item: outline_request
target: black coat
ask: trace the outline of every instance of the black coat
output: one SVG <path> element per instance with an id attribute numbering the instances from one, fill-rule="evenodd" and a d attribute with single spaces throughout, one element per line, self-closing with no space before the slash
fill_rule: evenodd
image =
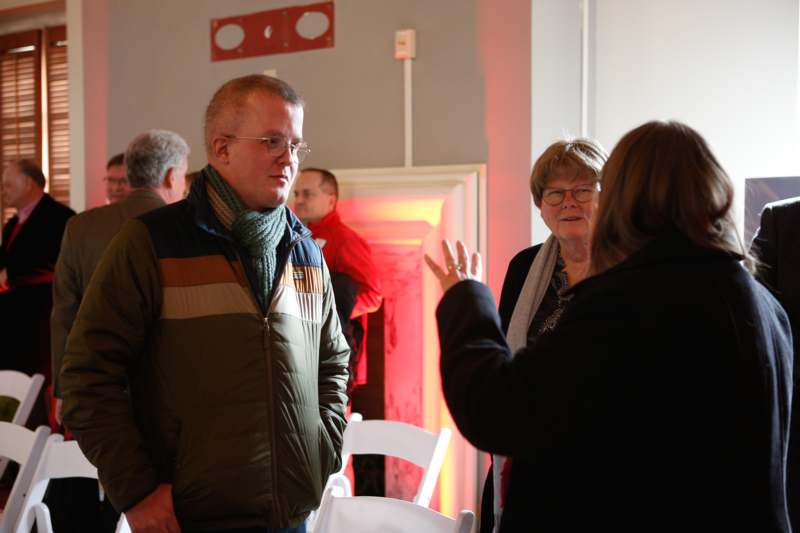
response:
<path id="1" fill-rule="evenodd" d="M 768 204 L 761 213 L 761 224 L 753 242 L 753 249 L 761 262 L 758 269 L 758 277 L 770 290 L 782 304 L 788 315 L 793 328 L 795 355 L 800 349 L 800 197 Z M 788 482 L 789 509 L 794 530 L 800 530 L 800 420 L 797 415 L 799 409 L 795 407 L 792 418 L 790 444 Z M 795 391 L 798 391 L 798 368 L 795 368 Z"/>
<path id="2" fill-rule="evenodd" d="M 654 241 L 615 268 L 580 283 L 557 328 L 511 358 L 489 289 L 473 281 L 461 282 L 446 293 L 437 310 L 442 355 L 441 368 L 444 394 L 453 417 L 465 438 L 481 449 L 514 458 L 501 531 L 696 531 L 789 532 L 784 489 L 792 364 L 788 319 L 773 297 L 742 268 L 737 258 L 693 246 L 680 234 L 672 233 Z"/>
<path id="3" fill-rule="evenodd" d="M 796 331 L 800 331 L 800 197 L 769 204 L 762 210 L 760 227 L 753 241 L 753 248 L 761 263 L 758 269 L 758 277 L 773 293 L 784 307 Z M 795 342 L 800 341 L 795 334 Z"/>
<path id="4" fill-rule="evenodd" d="M 514 309 L 533 262 L 543 245 L 539 244 L 525 249 L 516 254 L 509 263 L 504 280 L 498 306 L 498 312 L 503 333 L 507 335 L 508 329 Z M 479 529 L 480 533 L 492 533 L 494 526 L 494 501 L 493 472 L 494 464 L 489 470 L 485 480 L 482 495 Z"/>
<path id="5" fill-rule="evenodd" d="M 9 238 L 18 222 L 18 216 L 13 216 L 3 228 L 3 241 L 0 247 L 0 270 L 7 269 L 9 284 L 12 288 L 16 285 L 24 285 L 27 279 L 48 272 L 52 273 L 59 253 L 63 233 L 68 219 L 76 213 L 72 209 L 56 201 L 45 193 L 23 225 L 9 248 Z"/>
<path id="6" fill-rule="evenodd" d="M 0 247 L 0 270 L 7 269 L 10 291 L 0 294 L 0 325 L 3 345 L 0 351 L 0 368 L 17 370 L 29 374 L 40 372 L 49 380 L 51 367 L 50 362 L 50 338 L 49 321 L 52 304 L 52 285 L 41 281 L 52 275 L 59 252 L 63 233 L 67 220 L 75 214 L 73 210 L 57 202 L 45 193 L 9 246 L 9 239 L 19 219 L 15 216 L 3 228 L 3 241 Z"/>

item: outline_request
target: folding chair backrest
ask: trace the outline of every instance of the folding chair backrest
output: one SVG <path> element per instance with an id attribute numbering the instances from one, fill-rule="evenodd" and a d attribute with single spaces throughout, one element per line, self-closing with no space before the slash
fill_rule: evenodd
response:
<path id="1" fill-rule="evenodd" d="M 19 403 L 11 422 L 21 426 L 25 425 L 35 404 L 45 378 L 40 374 L 35 374 L 32 376 L 13 370 L 0 370 L 0 396 L 10 397 L 17 400 Z M 5 472 L 8 462 L 5 458 L 0 459 L 0 479 Z"/>
<path id="2" fill-rule="evenodd" d="M 470 533 L 474 520 L 474 515 L 469 511 L 462 511 L 457 519 L 450 518 L 428 508 L 399 499 L 366 496 L 342 497 L 342 490 L 337 487 L 328 487 L 323 497 L 316 533 L 337 533 L 345 531 L 349 533 Z"/>
<path id="3" fill-rule="evenodd" d="M 16 526 L 16 533 L 29 533 L 35 521 L 35 513 L 34 506 L 42 501 L 50 479 L 80 477 L 97 479 L 97 470 L 86 458 L 81 451 L 76 441 L 63 442 L 63 435 L 55 434 L 49 437 L 38 465 L 33 475 L 32 481 Z"/>
<path id="4" fill-rule="evenodd" d="M 48 427 L 40 426 L 35 432 L 21 426 L 6 422 L 0 422 L 0 457 L 19 463 L 19 469 L 0 518 L 0 533 L 11 533 L 22 507 L 25 495 L 28 490 L 50 431 Z"/>
<path id="5" fill-rule="evenodd" d="M 5 396 L 13 398 L 20 402 L 11 423 L 21 425 L 25 425 L 38 397 L 38 396 L 45 378 L 40 374 L 36 374 L 29 376 L 21 372 L 10 370 L 0 370 L 0 396 Z"/>
<path id="6" fill-rule="evenodd" d="M 377 420 L 359 420 L 354 413 L 346 428 L 343 439 L 343 469 L 351 454 L 376 454 L 397 457 L 413 463 L 425 469 L 413 502 L 419 505 L 427 506 L 432 496 L 448 446 L 451 434 L 449 429 L 443 427 L 437 435 L 416 426 L 397 421 Z"/>
<path id="7" fill-rule="evenodd" d="M 80 449 L 76 441 L 64 441 L 62 435 L 54 434 L 48 438 L 45 446 L 33 475 L 29 490 L 25 498 L 15 529 L 15 533 L 29 533 L 35 522 L 37 526 L 38 533 L 53 533 L 48 507 L 42 503 L 50 479 L 56 479 L 80 477 L 94 479 L 98 479 L 97 469 L 88 460 Z M 130 533 L 130 529 L 123 514 L 117 525 L 116 533 Z"/>

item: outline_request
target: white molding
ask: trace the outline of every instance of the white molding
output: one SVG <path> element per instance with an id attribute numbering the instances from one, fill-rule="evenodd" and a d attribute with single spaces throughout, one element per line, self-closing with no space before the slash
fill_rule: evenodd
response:
<path id="1" fill-rule="evenodd" d="M 443 193 L 443 200 L 449 190 L 460 185 L 464 187 L 465 203 L 474 207 L 476 220 L 468 225 L 467 244 L 482 255 L 484 262 L 484 271 L 487 271 L 488 230 L 487 209 L 487 168 L 485 164 L 475 164 L 439 165 L 416 167 L 391 167 L 348 169 L 332 169 L 339 184 L 341 200 L 346 200 L 357 194 L 365 196 L 372 196 L 379 193 L 403 193 L 430 194 L 438 191 Z"/>
<path id="2" fill-rule="evenodd" d="M 333 169 L 339 183 L 340 213 L 344 221 L 374 245 L 410 247 L 427 254 L 440 260 L 442 254 L 440 244 L 442 238 L 462 240 L 470 250 L 477 250 L 484 259 L 484 274 L 486 270 L 487 236 L 487 167 L 483 164 L 400 167 L 361 169 Z M 419 322 L 421 331 L 404 331 L 404 335 L 418 335 L 420 344 L 419 360 L 412 361 L 386 360 L 386 417 L 401 419 L 403 414 L 401 407 L 393 403 L 409 393 L 404 386 L 408 376 L 398 377 L 392 385 L 393 368 L 420 365 L 421 377 L 420 401 L 422 422 L 428 431 L 437 431 L 442 427 L 456 429 L 445 404 L 440 385 L 438 339 L 435 310 L 441 295 L 439 283 L 423 263 L 420 282 L 422 318 Z M 483 472 L 479 453 L 455 430 L 440 478 L 441 494 L 448 494 L 440 503 L 442 513 L 455 515 L 462 509 L 477 509 Z M 404 348 L 400 355 L 415 356 Z M 395 293 L 388 298 L 404 298 Z"/>

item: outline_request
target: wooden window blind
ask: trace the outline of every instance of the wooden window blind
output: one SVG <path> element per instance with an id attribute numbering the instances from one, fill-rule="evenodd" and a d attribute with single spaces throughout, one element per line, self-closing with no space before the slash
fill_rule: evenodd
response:
<path id="1" fill-rule="evenodd" d="M 48 192 L 58 201 L 69 204 L 70 165 L 69 156 L 69 84 L 67 72 L 67 46 L 65 25 L 38 30 L 34 30 L 0 36 L 0 164 L 4 167 L 10 161 L 22 158 L 31 159 L 41 166 L 45 163 L 44 173 L 48 178 Z M 12 216 L 14 211 L 4 204 L 0 194 L 0 226 Z M 43 139 L 47 142 L 43 152 Z M 44 83 L 42 74 L 44 68 Z"/>
<path id="2" fill-rule="evenodd" d="M 46 101 L 47 105 L 47 114 L 49 170 L 49 192 L 56 200 L 65 204 L 69 204 L 70 175 L 69 142 L 69 85 L 67 73 L 67 59 L 66 30 L 65 26 L 61 26 L 45 29 L 45 56 L 47 87 Z"/>
<path id="3" fill-rule="evenodd" d="M 14 159 L 29 158 L 41 165 L 41 31 L 34 30 L 4 36 L 0 36 L 0 161 L 4 168 L 6 163 Z M 0 207 L 3 213 L 2 221 L 6 220 L 14 213 L 4 205 L 0 195 Z"/>

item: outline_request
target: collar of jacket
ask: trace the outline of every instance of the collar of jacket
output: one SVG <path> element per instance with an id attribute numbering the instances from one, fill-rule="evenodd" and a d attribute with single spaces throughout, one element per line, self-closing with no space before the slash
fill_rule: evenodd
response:
<path id="1" fill-rule="evenodd" d="M 701 246 L 692 242 L 688 236 L 673 226 L 668 226 L 642 248 L 608 271 L 635 269 L 643 266 L 677 260 L 721 260 L 725 259 L 739 261 L 744 258 L 740 255 L 726 252 L 721 250 Z"/>
<path id="2" fill-rule="evenodd" d="M 165 200 L 163 198 L 159 193 L 152 189 L 142 188 L 134 189 L 121 201 L 124 202 L 129 199 L 143 199 L 154 200 L 161 205 L 167 205 Z"/>
<path id="3" fill-rule="evenodd" d="M 312 233 L 312 234 L 316 232 L 320 229 L 329 225 L 333 225 L 340 224 L 341 220 L 338 212 L 335 208 L 331 213 L 327 214 L 327 215 L 317 222 L 312 222 L 306 225 Z"/>
<path id="4" fill-rule="evenodd" d="M 207 196 L 206 181 L 205 177 L 201 174 L 193 182 L 188 196 L 186 200 L 193 212 L 196 224 L 202 229 L 214 235 L 233 242 L 233 238 L 229 231 L 223 226 L 214 213 Z M 289 208 L 285 209 L 287 225 L 288 243 L 291 245 L 303 239 L 311 236 L 311 232 L 299 220 Z"/>
<path id="5" fill-rule="evenodd" d="M 620 272 L 638 269 L 642 267 L 666 262 L 683 260 L 696 261 L 718 261 L 722 260 L 739 261 L 743 259 L 741 255 L 710 248 L 700 246 L 694 243 L 682 232 L 673 226 L 668 226 L 640 249 L 618 264 L 604 272 L 588 278 L 571 288 L 568 292 L 574 292 L 587 282 Z"/>

